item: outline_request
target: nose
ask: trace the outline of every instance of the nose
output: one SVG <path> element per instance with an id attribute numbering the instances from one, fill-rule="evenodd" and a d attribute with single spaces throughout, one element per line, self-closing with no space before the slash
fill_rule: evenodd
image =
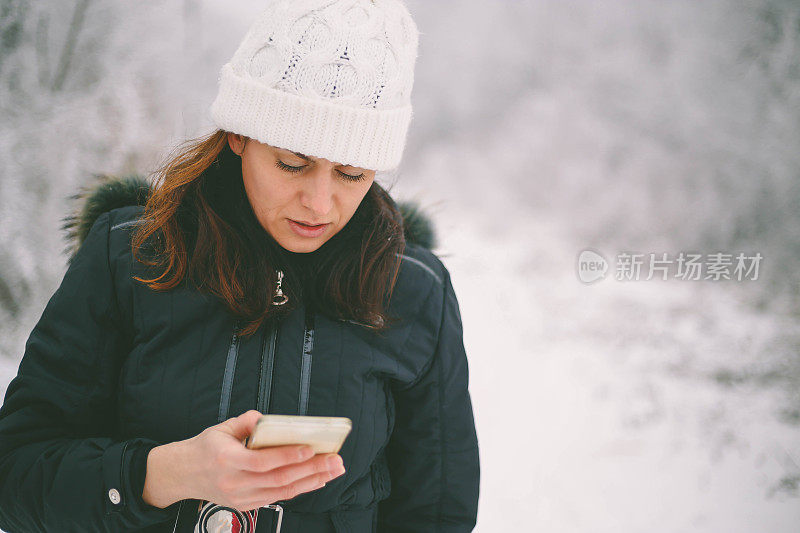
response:
<path id="1" fill-rule="evenodd" d="M 301 204 L 312 212 L 315 218 L 324 218 L 331 210 L 333 202 L 333 179 L 331 175 L 332 171 L 324 165 L 316 165 L 303 181 L 303 185 L 300 196 Z"/>

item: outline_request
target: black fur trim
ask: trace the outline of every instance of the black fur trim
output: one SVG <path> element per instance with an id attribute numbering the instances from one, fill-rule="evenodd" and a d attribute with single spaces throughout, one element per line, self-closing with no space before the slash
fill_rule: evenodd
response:
<path id="1" fill-rule="evenodd" d="M 97 219 L 100 215 L 113 209 L 133 205 L 145 205 L 150 191 L 150 186 L 147 180 L 137 175 L 122 177 L 100 174 L 94 174 L 95 183 L 81 188 L 79 192 L 69 197 L 79 202 L 79 210 L 63 218 L 61 229 L 66 231 L 66 239 L 68 246 L 67 252 L 71 258 L 83 242 Z"/>

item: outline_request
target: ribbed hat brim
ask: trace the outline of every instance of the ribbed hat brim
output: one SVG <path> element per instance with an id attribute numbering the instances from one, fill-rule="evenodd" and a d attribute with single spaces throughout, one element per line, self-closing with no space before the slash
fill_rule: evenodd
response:
<path id="1" fill-rule="evenodd" d="M 306 97 L 269 87 L 254 79 L 238 75 L 229 62 L 221 68 L 218 94 L 210 108 L 211 118 L 219 128 L 253 138 L 259 142 L 344 164 L 372 170 L 392 170 L 400 164 L 412 113 L 411 105 L 390 109 L 363 108 L 337 103 L 332 99 Z"/>

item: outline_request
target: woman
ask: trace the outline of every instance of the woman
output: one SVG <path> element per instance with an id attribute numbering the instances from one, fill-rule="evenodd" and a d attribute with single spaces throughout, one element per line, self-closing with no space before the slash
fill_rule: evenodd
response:
<path id="1" fill-rule="evenodd" d="M 407 206 L 402 210 L 375 180 L 376 173 L 397 168 L 411 116 L 410 97 L 418 35 L 412 19 L 399 0 L 297 1 L 274 1 L 255 22 L 220 77 L 219 93 L 210 110 L 218 130 L 185 146 L 157 172 L 153 189 L 142 179 L 111 180 L 89 194 L 81 214 L 68 223 L 79 246 L 62 281 L 28 339 L 17 376 L 10 382 L 0 415 L 0 527 L 7 531 L 246 531 L 267 532 L 472 531 L 477 515 L 479 463 L 459 309 L 447 269 L 429 249 L 432 245 L 425 218 Z M 338 454 L 310 456 L 299 445 L 250 450 L 243 444 L 261 413 L 350 417 L 354 427 Z"/>

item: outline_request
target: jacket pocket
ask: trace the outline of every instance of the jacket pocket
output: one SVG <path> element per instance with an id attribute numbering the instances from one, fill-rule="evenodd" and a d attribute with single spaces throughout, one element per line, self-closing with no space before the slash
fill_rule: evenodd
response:
<path id="1" fill-rule="evenodd" d="M 370 473 L 374 496 L 373 503 L 376 503 L 390 496 L 391 490 L 391 479 L 387 461 L 385 454 L 385 443 L 378 452 L 374 461 L 371 467 Z M 384 382 L 383 387 L 385 396 L 385 400 L 387 420 L 387 441 L 393 430 L 395 412 L 394 405 L 394 400 L 388 383 Z"/>
<path id="2" fill-rule="evenodd" d="M 382 500 L 388 498 L 391 492 L 391 479 L 384 451 L 382 450 L 376 458 L 373 464 L 370 472 L 372 485 L 374 494 L 374 503 L 376 504 Z"/>
<path id="3" fill-rule="evenodd" d="M 387 439 L 389 435 L 390 436 L 393 430 L 395 418 L 395 409 L 394 398 L 391 392 L 390 385 L 386 382 L 384 382 L 383 386 L 386 399 L 387 421 L 387 433 L 388 431 Z"/>
<path id="4" fill-rule="evenodd" d="M 238 334 L 239 322 L 237 321 L 234 326 L 230 343 L 228 349 L 220 396 L 218 416 L 218 423 L 225 421 L 228 417 L 231 396 L 239 349 L 240 340 Z"/>

